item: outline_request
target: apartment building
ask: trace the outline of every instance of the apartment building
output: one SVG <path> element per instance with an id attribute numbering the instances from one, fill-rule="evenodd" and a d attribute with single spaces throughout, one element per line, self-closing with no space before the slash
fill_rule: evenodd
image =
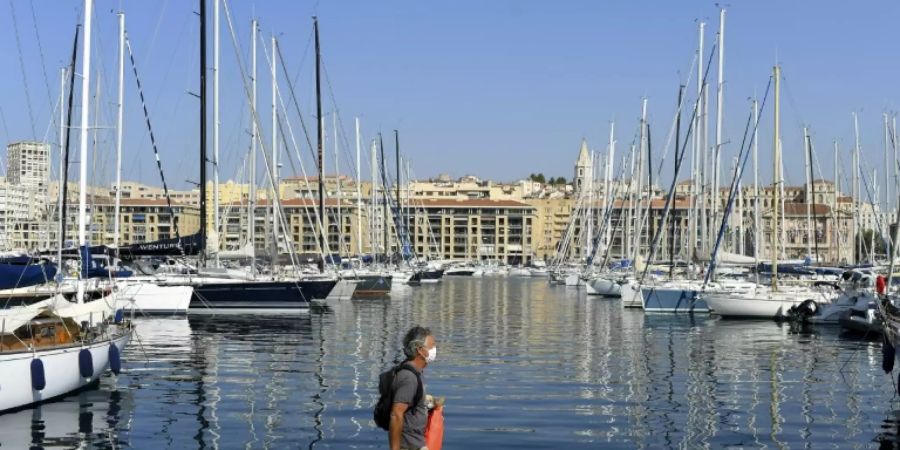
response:
<path id="1" fill-rule="evenodd" d="M 443 260 L 498 260 L 510 264 L 528 263 L 534 258 L 530 250 L 533 246 L 530 230 L 533 225 L 534 208 L 526 203 L 510 200 L 465 199 L 423 199 L 412 208 L 412 214 L 406 218 L 410 232 L 410 244 L 415 254 Z"/>

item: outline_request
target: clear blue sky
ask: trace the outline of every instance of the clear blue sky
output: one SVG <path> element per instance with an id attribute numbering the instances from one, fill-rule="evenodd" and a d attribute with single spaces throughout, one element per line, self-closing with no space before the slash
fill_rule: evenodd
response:
<path id="1" fill-rule="evenodd" d="M 298 74 L 297 91 L 307 121 L 313 112 L 311 15 L 319 15 L 325 66 L 347 138 L 352 142 L 352 117 L 361 116 L 365 142 L 382 130 L 392 150 L 392 129 L 400 129 L 402 149 L 411 158 L 415 177 L 473 174 L 497 180 L 514 180 L 535 172 L 570 178 L 582 136 L 594 150 L 605 150 L 609 120 L 616 119 L 621 152 L 637 128 L 641 96 L 648 96 L 655 148 L 660 152 L 673 115 L 677 86 L 688 70 L 697 44 L 697 19 L 708 21 L 707 50 L 715 37 L 719 11 L 714 3 L 691 1 L 533 1 L 511 0 L 440 2 L 406 1 L 282 1 L 230 1 L 245 64 L 249 49 L 249 20 L 256 14 L 266 37 L 277 34 L 291 74 Z M 900 6 L 896 2 L 790 1 L 761 0 L 728 5 L 726 53 L 726 160 L 736 153 L 752 94 L 762 94 L 777 55 L 784 69 L 783 136 L 788 183 L 803 182 L 801 125 L 810 125 L 826 179 L 832 175 L 831 140 L 842 142 L 842 165 L 849 168 L 849 148 L 853 141 L 851 111 L 859 111 L 864 154 L 869 167 L 882 167 L 881 113 L 898 109 L 896 83 L 900 76 L 896 45 L 900 40 Z M 125 10 L 168 180 L 176 187 L 187 187 L 186 179 L 197 180 L 197 100 L 186 92 L 197 90 L 197 3 L 184 0 L 122 1 L 97 0 L 94 67 L 101 71 L 100 126 L 114 125 L 116 34 L 115 10 Z M 59 69 L 68 59 L 75 24 L 81 22 L 82 1 L 13 0 L 24 61 L 20 64 L 9 2 L 0 6 L 0 57 L 5 70 L 0 73 L 0 104 L 4 117 L 0 140 L 32 138 L 22 73 L 26 75 L 38 138 L 51 128 L 50 141 L 56 140 L 49 109 L 58 96 Z M 222 45 L 222 179 L 236 178 L 248 145 L 248 112 L 223 11 Z M 126 65 L 126 157 L 124 178 L 159 184 L 130 66 Z M 114 133 L 106 128 L 98 133 L 98 152 L 90 162 L 95 184 L 112 180 Z M 260 111 L 266 140 L 270 139 L 268 67 L 260 54 Z M 771 171 L 771 108 L 761 126 L 762 179 L 768 181 Z M 299 135 L 308 169 L 312 170 L 304 138 Z M 342 173 L 349 171 L 346 152 L 341 154 Z M 330 114 L 336 106 L 326 97 L 325 111 Z M 43 53 L 39 52 L 32 7 Z M 283 176 L 293 171 L 286 163 Z"/>

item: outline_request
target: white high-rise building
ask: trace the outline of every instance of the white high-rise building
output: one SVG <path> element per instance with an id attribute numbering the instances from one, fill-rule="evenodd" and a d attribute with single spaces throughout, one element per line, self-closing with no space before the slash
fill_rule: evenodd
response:
<path id="1" fill-rule="evenodd" d="M 50 176 L 50 145 L 44 142 L 24 141 L 7 144 L 8 169 L 6 181 L 10 184 L 42 191 L 48 191 Z"/>
<path id="2" fill-rule="evenodd" d="M 29 221 L 30 200 L 27 191 L 7 183 L 3 178 L 0 178 L 0 251 L 19 249 L 22 247 L 17 241 L 17 230 L 21 225 Z"/>
<path id="3" fill-rule="evenodd" d="M 50 147 L 48 143 L 29 141 L 12 142 L 7 145 L 7 172 L 5 182 L 0 182 L 0 226 L 5 238 L 0 245 L 8 249 L 27 250 L 34 249 L 46 243 L 48 208 L 52 206 L 49 198 L 50 178 Z"/>

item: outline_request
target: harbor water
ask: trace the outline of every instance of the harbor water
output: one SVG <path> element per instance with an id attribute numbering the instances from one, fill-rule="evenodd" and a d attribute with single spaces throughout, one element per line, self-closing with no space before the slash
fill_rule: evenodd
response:
<path id="1" fill-rule="evenodd" d="M 881 370 L 881 341 L 843 335 L 837 326 L 799 329 L 769 321 L 726 321 L 703 315 L 650 314 L 622 308 L 620 300 L 589 297 L 580 289 L 549 285 L 545 279 L 457 278 L 435 285 L 397 288 L 388 300 L 350 300 L 327 312 L 314 311 L 295 316 L 209 316 L 184 318 L 138 318 L 138 336 L 125 351 L 125 371 L 117 377 L 105 376 L 97 387 L 42 406 L 0 416 L 0 448 L 109 448 L 196 449 L 207 448 L 387 448 L 386 434 L 371 421 L 379 373 L 399 358 L 402 335 L 414 323 L 430 327 L 437 337 L 437 359 L 425 372 L 428 393 L 447 397 L 444 449 L 656 448 L 697 447 L 864 448 L 896 445 L 900 406 L 892 377 Z"/>

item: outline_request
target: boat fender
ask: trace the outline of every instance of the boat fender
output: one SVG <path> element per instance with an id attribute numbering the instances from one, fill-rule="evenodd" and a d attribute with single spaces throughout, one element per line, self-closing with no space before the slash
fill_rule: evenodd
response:
<path id="1" fill-rule="evenodd" d="M 787 317 L 793 322 L 797 322 L 804 323 L 818 312 L 818 306 L 814 299 L 808 299 L 803 301 L 798 305 L 790 307 L 787 313 Z"/>
<path id="2" fill-rule="evenodd" d="M 31 371 L 31 379 L 32 389 L 36 391 L 42 391 L 46 386 L 46 380 L 43 362 L 39 359 L 36 358 L 32 360 L 30 367 Z"/>
<path id="3" fill-rule="evenodd" d="M 79 353 L 79 369 L 80 373 L 83 378 L 91 378 L 93 375 L 93 364 L 92 355 L 89 349 L 82 349 Z"/>
<path id="4" fill-rule="evenodd" d="M 114 322 L 114 323 L 119 324 L 123 323 L 124 317 L 124 310 L 122 309 L 117 309 L 115 313 Z"/>
<path id="5" fill-rule="evenodd" d="M 885 294 L 886 282 L 885 278 L 881 275 L 878 275 L 878 276 L 876 280 L 876 290 L 879 295 L 883 295 Z"/>
<path id="6" fill-rule="evenodd" d="M 883 340 L 882 353 L 882 368 L 886 374 L 892 372 L 894 366 L 896 351 L 893 345 L 889 341 L 885 336 Z"/>
<path id="7" fill-rule="evenodd" d="M 119 349 L 113 344 L 111 344 L 108 351 L 109 361 L 111 371 L 116 375 L 119 375 L 121 371 L 121 359 Z"/>
<path id="8" fill-rule="evenodd" d="M 815 300 L 811 299 L 807 299 L 802 302 L 799 306 L 800 314 L 807 318 L 814 316 L 818 311 L 818 305 Z"/>

